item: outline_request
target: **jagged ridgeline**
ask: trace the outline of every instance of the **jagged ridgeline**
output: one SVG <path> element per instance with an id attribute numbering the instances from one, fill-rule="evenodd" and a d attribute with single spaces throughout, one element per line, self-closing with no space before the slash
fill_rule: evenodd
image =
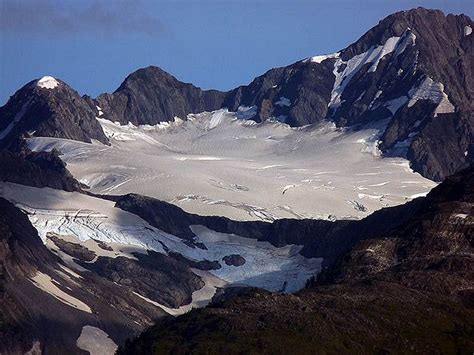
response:
<path id="1" fill-rule="evenodd" d="M 187 114 L 227 108 L 231 111 L 244 112 L 243 117 L 260 122 L 271 119 L 287 123 L 291 126 L 300 126 L 325 121 L 333 121 L 339 126 L 358 128 L 377 123 L 383 132 L 379 146 L 386 156 L 406 156 L 410 161 L 413 169 L 426 177 L 439 181 L 473 161 L 474 46 L 473 21 L 465 15 L 444 15 L 441 11 L 420 9 L 398 12 L 386 18 L 351 45 L 334 54 L 314 56 L 287 66 L 270 70 L 250 83 L 227 92 L 199 89 L 191 84 L 183 83 L 157 67 L 147 67 L 130 74 L 114 93 L 101 95 L 95 99 L 80 96 L 63 82 L 49 77 L 29 83 L 17 92 L 0 111 L 0 144 L 5 145 L 20 134 L 66 138 L 89 142 L 94 138 L 106 144 L 107 140 L 94 117 L 100 116 L 113 122 L 153 125 L 162 122 L 174 121 L 176 116 L 185 120 Z"/>

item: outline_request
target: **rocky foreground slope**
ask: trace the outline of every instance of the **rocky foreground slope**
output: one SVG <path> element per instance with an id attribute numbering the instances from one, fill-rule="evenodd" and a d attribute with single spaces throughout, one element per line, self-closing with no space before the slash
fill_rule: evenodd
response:
<path id="1" fill-rule="evenodd" d="M 88 142 L 95 139 L 107 144 L 107 140 L 95 119 L 96 115 L 114 122 L 153 125 L 162 122 L 174 121 L 176 116 L 185 119 L 187 114 L 226 108 L 235 112 L 246 111 L 241 117 L 258 121 L 277 120 L 295 127 L 325 121 L 333 121 L 339 126 L 359 128 L 368 124 L 379 126 L 382 134 L 379 146 L 386 155 L 405 156 L 411 161 L 412 167 L 426 177 L 438 181 L 473 162 L 474 120 L 474 40 L 472 19 L 464 15 L 444 15 L 441 11 L 419 8 L 393 14 L 384 19 L 366 33 L 356 42 L 336 53 L 311 57 L 285 67 L 271 69 L 248 84 L 226 92 L 199 89 L 191 84 L 183 83 L 157 67 L 142 68 L 129 75 L 114 93 L 101 95 L 95 99 L 86 96 L 81 97 L 64 83 L 49 76 L 28 84 L 17 92 L 0 111 L 0 147 L 22 134 L 73 139 Z"/>
<path id="2" fill-rule="evenodd" d="M 425 198 L 426 206 L 416 212 L 402 225 L 359 242 L 336 263 L 329 267 L 304 291 L 291 295 L 274 294 L 258 290 L 247 290 L 238 295 L 222 296 L 206 309 L 196 310 L 176 319 L 165 318 L 120 350 L 119 354 L 134 354 L 171 353 L 175 354 L 262 353 L 276 354 L 293 353 L 325 353 L 348 352 L 373 353 L 471 353 L 474 348 L 474 210 L 474 171 L 472 168 L 449 178 Z"/>

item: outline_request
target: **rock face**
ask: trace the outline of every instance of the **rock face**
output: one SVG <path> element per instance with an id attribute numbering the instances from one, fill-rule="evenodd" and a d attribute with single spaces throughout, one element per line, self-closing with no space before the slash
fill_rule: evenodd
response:
<path id="1" fill-rule="evenodd" d="M 4 181 L 37 187 L 48 187 L 70 191 L 80 191 L 81 187 L 80 183 L 72 177 L 65 164 L 59 157 L 56 151 L 36 153 L 23 148 L 20 152 L 12 152 L 8 150 L 0 150 L 0 181 Z"/>
<path id="2" fill-rule="evenodd" d="M 241 255 L 237 254 L 232 254 L 224 257 L 223 260 L 227 265 L 240 266 L 245 264 L 246 260 Z"/>
<path id="3" fill-rule="evenodd" d="M 62 81 L 49 77 L 44 78 L 30 82 L 16 92 L 4 106 L 0 108 L 0 148 L 8 146 L 20 136 L 27 134 L 38 136 L 56 137 L 88 142 L 95 139 L 105 144 L 109 144 L 99 123 L 95 118 L 95 113 L 91 108 L 88 102 Z"/>
<path id="4" fill-rule="evenodd" d="M 180 82 L 176 78 L 157 67 L 152 66 L 140 69 L 129 75 L 117 90 L 112 94 L 102 94 L 95 101 L 104 113 L 104 117 L 114 122 L 118 121 L 123 124 L 130 122 L 136 125 L 145 124 L 153 125 L 165 121 L 173 121 L 175 116 L 185 119 L 188 113 L 195 113 L 215 110 L 221 107 L 225 94 L 215 90 L 204 91 L 190 84 Z"/>
<path id="5" fill-rule="evenodd" d="M 339 125 L 353 125 L 388 119 L 388 124 L 381 138 L 380 148 L 388 155 L 406 155 L 412 164 L 412 168 L 427 177 L 439 181 L 473 161 L 474 123 L 473 89 L 474 75 L 474 37 L 465 35 L 464 28 L 473 26 L 472 20 L 466 16 L 445 15 L 440 11 L 420 9 L 400 12 L 387 17 L 361 37 L 358 41 L 342 51 L 335 67 L 337 73 L 347 74 L 346 68 L 358 64 L 357 70 L 353 70 L 342 82 L 344 88 L 331 104 L 330 117 Z M 376 67 L 378 58 L 364 65 L 367 55 L 375 53 L 382 56 Z"/>
<path id="6" fill-rule="evenodd" d="M 359 280 L 374 279 L 398 283 L 408 287 L 430 292 L 447 295 L 474 305 L 474 274 L 471 272 L 474 268 L 474 169 L 472 168 L 447 179 L 430 193 L 426 199 L 428 204 L 414 215 L 406 224 L 377 238 L 372 238 L 362 241 L 353 248 L 350 253 L 321 278 L 339 283 L 347 283 Z"/>
<path id="7" fill-rule="evenodd" d="M 411 214 L 406 223 L 376 236 L 362 239 L 336 263 L 324 270 L 316 282 L 300 293 L 293 295 L 273 294 L 259 290 L 230 292 L 228 297 L 221 295 L 211 306 L 175 319 L 163 319 L 125 347 L 119 350 L 119 354 L 148 354 L 159 344 L 161 353 L 242 353 L 330 353 L 341 352 L 394 353 L 399 352 L 420 353 L 429 352 L 458 353 L 469 352 L 474 346 L 474 277 L 472 273 L 474 266 L 474 169 L 470 168 L 445 181 L 422 200 L 426 205 Z"/>
<path id="8" fill-rule="evenodd" d="M 104 257 L 99 257 L 93 264 L 81 263 L 82 266 L 97 273 L 100 276 L 120 285 L 132 288 L 147 298 L 157 300 L 159 303 L 172 308 L 177 308 L 184 304 L 189 304 L 191 301 L 191 296 L 192 292 L 203 287 L 204 283 L 200 278 L 191 272 L 189 268 L 185 263 L 181 263 L 168 256 L 151 251 L 146 255 L 135 252 L 138 261 L 125 257 L 118 257 L 114 258 Z"/>
<path id="9" fill-rule="evenodd" d="M 301 126 L 321 121 L 328 115 L 328 103 L 330 99 L 334 81 L 333 69 L 335 65 L 331 59 L 318 64 L 307 62 L 298 62 L 286 67 L 272 69 L 254 80 L 247 86 L 241 86 L 229 92 L 223 105 L 233 111 L 237 111 L 240 106 L 257 106 L 256 115 L 251 118 L 258 122 L 273 119 L 286 123 L 292 126 Z"/>

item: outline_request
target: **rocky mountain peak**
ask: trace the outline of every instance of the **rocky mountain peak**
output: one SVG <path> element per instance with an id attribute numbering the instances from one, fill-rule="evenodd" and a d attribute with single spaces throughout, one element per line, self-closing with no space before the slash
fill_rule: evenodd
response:
<path id="1" fill-rule="evenodd" d="M 158 83 L 163 83 L 172 84 L 176 85 L 179 81 L 176 78 L 159 67 L 155 66 L 150 66 L 141 68 L 128 75 L 120 86 L 115 92 L 119 92 L 123 90 L 129 89 L 133 89 L 135 85 L 142 84 L 149 85 L 151 82 L 158 86 Z"/>
<path id="2" fill-rule="evenodd" d="M 433 10 L 420 7 L 410 10 L 397 12 L 388 16 L 382 20 L 375 26 L 365 33 L 360 39 L 343 50 L 342 54 L 345 59 L 364 52 L 368 50 L 373 46 L 382 45 L 391 37 L 400 37 L 408 30 L 412 31 L 417 37 L 424 39 L 430 39 L 433 43 L 437 39 L 441 41 L 446 38 L 446 32 L 451 32 L 449 37 L 452 39 L 456 38 L 458 43 L 464 36 L 464 27 L 472 25 L 472 21 L 467 15 L 445 15 L 441 10 Z"/>
<path id="3" fill-rule="evenodd" d="M 104 117 L 112 121 L 124 124 L 130 122 L 136 125 L 145 124 L 155 124 L 165 121 L 173 121 L 176 116 L 185 119 L 188 113 L 195 113 L 215 110 L 221 108 L 225 93 L 214 90 L 203 90 L 191 84 L 181 82 L 171 75 L 156 66 L 150 66 L 138 70 L 128 76 L 116 91 L 112 94 L 102 94 L 96 100 L 96 104 L 104 111 Z"/>
<path id="4" fill-rule="evenodd" d="M 95 117 L 95 113 L 86 100 L 82 97 L 66 83 L 50 76 L 45 76 L 26 84 L 12 96 L 5 106 L 0 108 L 0 147 L 11 145 L 20 135 L 46 136 L 71 139 L 90 143 L 93 138 L 108 145 L 108 141 Z"/>

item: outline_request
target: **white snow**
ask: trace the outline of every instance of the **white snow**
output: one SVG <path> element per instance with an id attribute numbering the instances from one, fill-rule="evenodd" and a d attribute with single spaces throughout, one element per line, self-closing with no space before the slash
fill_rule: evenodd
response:
<path id="1" fill-rule="evenodd" d="M 466 25 L 464 28 L 464 36 L 468 36 L 472 34 L 472 27 L 470 25 Z"/>
<path id="2" fill-rule="evenodd" d="M 54 281 L 50 276 L 39 271 L 31 278 L 32 283 L 37 287 L 47 293 L 51 295 L 61 302 L 69 306 L 74 308 L 88 313 L 92 313 L 91 309 L 88 305 L 74 297 L 65 292 L 56 286 Z"/>
<path id="3" fill-rule="evenodd" d="M 407 47 L 415 45 L 416 37 L 414 33 L 409 30 L 407 30 L 402 36 L 402 37 L 395 50 L 394 55 L 395 57 L 399 55 L 404 52 L 407 48 Z"/>
<path id="4" fill-rule="evenodd" d="M 428 190 L 436 184 L 393 163 L 406 161 L 400 158 L 381 158 L 377 147 L 380 133 L 385 127 L 370 127 L 356 131 L 337 129 L 332 123 L 300 128 L 292 128 L 280 123 L 259 123 L 238 119 L 234 113 L 221 111 L 217 116 L 207 113 L 189 116 L 191 120 L 170 123 L 168 128 L 135 127 L 131 125 L 120 126 L 102 118 L 98 120 L 111 139 L 111 146 L 85 143 L 62 139 L 36 137 L 28 140 L 29 147 L 36 151 L 56 149 L 62 151 L 61 159 L 67 162 L 68 168 L 76 178 L 90 186 L 92 192 L 107 194 L 139 193 L 173 203 L 190 212 L 205 215 L 221 215 L 238 220 L 271 220 L 281 218 L 319 218 L 330 215 L 336 218 L 360 218 L 380 208 L 404 203 L 410 195 Z M 358 212 L 347 205 L 346 200 L 357 200 L 357 194 L 353 191 L 354 175 L 360 172 L 381 172 L 381 179 L 393 181 L 389 186 L 378 188 L 370 187 L 367 193 L 376 194 L 383 193 L 390 197 L 383 203 L 372 201 L 366 202 L 367 212 Z M 288 185 L 300 184 L 302 180 L 312 181 L 283 195 L 275 192 Z M 420 183 L 407 189 L 401 187 L 400 180 L 416 180 Z M 374 178 L 368 184 L 381 182 Z M 317 174 L 324 171 L 329 173 L 322 176 Z M 214 122 L 209 130 L 211 118 Z"/>
<path id="5" fill-rule="evenodd" d="M 410 89 L 409 93 L 410 100 L 408 103 L 408 107 L 412 107 L 417 101 L 422 100 L 430 100 L 438 105 L 433 113 L 436 118 L 439 113 L 449 113 L 455 111 L 455 107 L 450 102 L 448 97 L 444 91 L 444 85 L 438 82 L 434 82 L 430 77 L 425 77 L 419 84 L 417 87 Z"/>
<path id="6" fill-rule="evenodd" d="M 221 124 L 224 119 L 224 115 L 229 111 L 226 110 L 220 110 L 213 112 L 210 114 L 210 118 L 209 122 L 208 129 L 212 129 L 216 127 L 220 124 Z"/>
<path id="7" fill-rule="evenodd" d="M 334 68 L 335 81 L 331 96 L 331 100 L 328 106 L 331 108 L 336 108 L 340 106 L 341 102 L 341 96 L 344 90 L 353 77 L 364 65 L 372 63 L 367 72 L 375 72 L 382 58 L 386 55 L 394 51 L 401 37 L 390 37 L 382 46 L 373 47 L 366 52 L 360 54 L 353 57 L 347 61 L 343 61 L 340 57 L 336 60 Z M 342 72 L 339 72 L 339 69 L 344 63 L 346 66 Z"/>
<path id="8" fill-rule="evenodd" d="M 304 62 L 308 62 L 309 61 L 313 63 L 323 63 L 321 62 L 327 59 L 336 58 L 340 57 L 340 53 L 338 52 L 330 54 L 314 56 L 304 60 Z"/>
<path id="9" fill-rule="evenodd" d="M 103 114 L 102 108 L 98 106 L 96 106 L 96 108 L 98 111 L 98 117 L 101 117 Z"/>
<path id="10" fill-rule="evenodd" d="M 402 96 L 395 99 L 393 99 L 384 103 L 384 106 L 393 114 L 391 115 L 395 115 L 395 113 L 409 100 L 407 96 Z"/>
<path id="11" fill-rule="evenodd" d="M 426 193 L 418 193 L 420 194 L 415 194 L 411 196 L 409 196 L 413 199 L 421 197 L 424 197 L 428 194 Z"/>
<path id="12" fill-rule="evenodd" d="M 100 329 L 91 325 L 87 325 L 83 327 L 80 335 L 76 342 L 77 348 L 87 351 L 91 355 L 114 355 L 118 347 L 116 343 L 111 339 L 107 333 Z"/>
<path id="13" fill-rule="evenodd" d="M 52 89 L 56 88 L 59 84 L 59 83 L 54 77 L 50 76 L 45 76 L 38 80 L 36 85 L 39 87 L 47 89 Z"/>
<path id="14" fill-rule="evenodd" d="M 378 90 L 372 100 L 369 105 L 369 109 L 376 108 L 374 107 L 373 106 L 376 101 L 380 96 L 383 92 L 382 90 Z"/>
<path id="15" fill-rule="evenodd" d="M 252 118 L 256 115 L 258 111 L 258 107 L 254 105 L 249 107 L 245 106 L 239 106 L 236 113 L 236 117 L 239 119 L 248 120 Z"/>
<path id="16" fill-rule="evenodd" d="M 275 102 L 275 105 L 277 105 L 281 107 L 286 106 L 286 107 L 290 107 L 291 105 L 291 100 L 285 97 L 280 97 L 278 101 Z"/>

